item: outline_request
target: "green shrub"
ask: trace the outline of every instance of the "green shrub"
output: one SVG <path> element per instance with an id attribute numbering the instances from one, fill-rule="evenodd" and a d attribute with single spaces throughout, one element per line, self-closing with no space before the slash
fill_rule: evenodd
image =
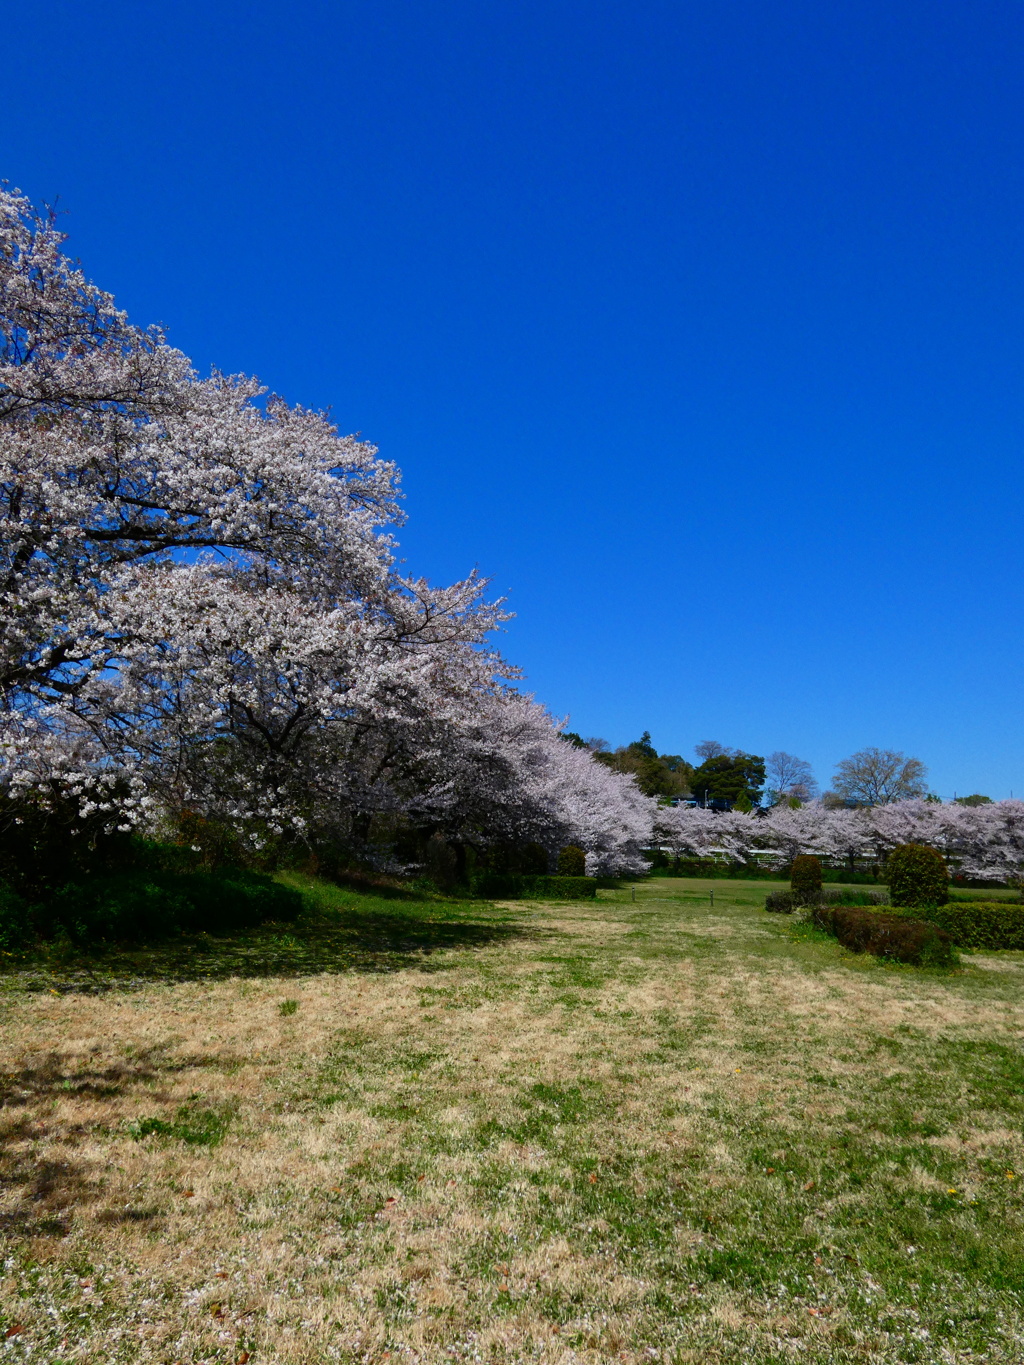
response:
<path id="1" fill-rule="evenodd" d="M 968 948 L 1024 950 L 1024 904 L 1010 901 L 985 902 L 979 901 L 956 901 L 940 906 L 923 908 L 914 913 L 943 929 L 956 945 Z"/>
<path id="2" fill-rule="evenodd" d="M 549 870 L 549 860 L 547 850 L 542 846 L 536 843 L 531 843 L 522 848 L 519 858 L 520 871 L 525 875 L 540 876 L 547 875 Z"/>
<path id="3" fill-rule="evenodd" d="M 822 890 L 819 903 L 831 905 L 876 907 L 889 905 L 888 892 L 874 892 L 842 888 Z"/>
<path id="4" fill-rule="evenodd" d="M 529 896 L 534 895 L 562 900 L 574 900 L 591 899 L 596 896 L 597 878 L 583 875 L 560 875 L 529 878 L 524 878 L 527 887 L 523 894 Z"/>
<path id="5" fill-rule="evenodd" d="M 29 907 L 21 896 L 5 882 L 0 882 L 0 951 L 10 952 L 21 946 L 31 935 Z"/>
<path id="6" fill-rule="evenodd" d="M 237 832 L 223 822 L 200 814 L 192 810 L 184 809 L 171 816 L 168 822 L 178 844 L 188 850 L 208 870 L 220 867 L 226 864 L 237 865 L 244 860 L 242 856 L 242 845 Z"/>
<path id="7" fill-rule="evenodd" d="M 0 879 L 29 905 L 40 900 L 66 882 L 119 868 L 131 862 L 135 842 L 132 836 L 111 826 L 118 819 L 115 812 L 97 810 L 86 816 L 81 816 L 78 801 L 55 791 L 34 790 L 18 793 L 0 787 Z M 115 789 L 110 796 L 115 803 L 119 796 Z"/>
<path id="8" fill-rule="evenodd" d="M 520 874 L 485 870 L 472 875 L 469 880 L 470 893 L 478 898 L 493 899 L 510 899 L 519 898 L 523 893 L 524 877 Z"/>
<path id="9" fill-rule="evenodd" d="M 577 846 L 570 845 L 562 849 L 558 855 L 557 872 L 560 877 L 580 878 L 586 875 L 586 856 L 584 850 Z"/>
<path id="10" fill-rule="evenodd" d="M 527 844 L 509 843 L 496 843 L 483 848 L 476 848 L 470 845 L 466 846 L 465 870 L 471 875 L 486 872 L 530 876 L 547 875 L 551 869 L 548 851 L 540 844 L 532 842 Z"/>
<path id="11" fill-rule="evenodd" d="M 511 899 L 524 898 L 570 900 L 591 899 L 596 896 L 597 877 L 551 876 L 529 876 L 507 873 L 484 872 L 474 876 L 471 881 L 471 889 L 474 895 L 484 898 Z"/>
<path id="12" fill-rule="evenodd" d="M 948 873 L 941 854 L 929 846 L 917 844 L 904 844 L 894 848 L 887 859 L 886 874 L 893 906 L 907 908 L 944 904 L 948 898 Z"/>
<path id="13" fill-rule="evenodd" d="M 844 889 L 821 889 L 811 901 L 804 895 L 799 895 L 793 891 L 772 892 L 767 895 L 764 910 L 774 913 L 791 913 L 798 909 L 821 905 L 836 906 L 852 906 L 875 907 L 887 904 L 887 895 L 883 893 Z"/>
<path id="14" fill-rule="evenodd" d="M 792 913 L 802 906 L 802 901 L 791 891 L 769 893 L 766 897 L 764 909 L 771 913 Z"/>
<path id="15" fill-rule="evenodd" d="M 822 869 L 820 859 L 811 855 L 800 855 L 794 858 L 791 871 L 791 889 L 793 894 L 799 898 L 801 904 L 811 904 L 820 896 L 822 889 Z"/>
<path id="16" fill-rule="evenodd" d="M 888 914 L 862 907 L 823 905 L 814 907 L 811 917 L 814 924 L 834 936 L 842 945 L 855 952 L 867 951 L 879 957 L 921 966 L 953 966 L 958 960 L 951 936 L 933 923 L 897 914 Z"/>

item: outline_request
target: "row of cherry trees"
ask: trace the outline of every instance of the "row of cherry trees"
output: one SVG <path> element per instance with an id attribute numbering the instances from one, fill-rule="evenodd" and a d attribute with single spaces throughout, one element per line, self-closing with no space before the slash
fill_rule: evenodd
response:
<path id="1" fill-rule="evenodd" d="M 763 816 L 738 812 L 720 813 L 683 807 L 658 809 L 656 816 L 656 838 L 661 846 L 681 857 L 724 856 L 735 861 L 748 861 L 758 855 L 769 864 L 784 865 L 798 854 L 814 854 L 834 864 L 865 858 L 880 864 L 897 844 L 922 842 L 944 853 L 952 868 L 965 877 L 1001 880 L 1024 878 L 1024 801 L 1010 800 L 969 807 L 921 800 L 909 800 L 859 809 L 831 809 L 818 802 L 794 809 L 780 805 Z"/>
<path id="2" fill-rule="evenodd" d="M 398 571 L 392 532 L 401 523 L 397 471 L 371 446 L 339 433 L 324 415 L 288 405 L 245 376 L 201 375 L 156 329 L 139 330 L 64 254 L 62 233 L 17 194 L 0 191 L 0 793 L 12 809 L 19 793 L 75 799 L 86 814 L 100 809 L 122 827 L 146 827 L 184 810 L 219 819 L 257 846 L 280 840 L 382 849 L 397 830 L 480 846 L 581 844 L 594 871 L 639 872 L 652 841 L 689 856 L 719 851 L 739 861 L 765 849 L 781 863 L 799 852 L 874 858 L 908 839 L 936 845 L 968 875 L 1008 876 L 1024 873 L 1024 803 L 1007 802 L 973 808 L 907 801 L 863 811 L 777 808 L 766 817 L 661 807 L 640 792 L 632 775 L 599 764 L 588 750 L 564 741 L 552 716 L 515 688 L 516 673 L 487 642 L 506 615 L 476 574 L 442 589 Z"/>
<path id="3" fill-rule="evenodd" d="M 329 840 L 367 849 L 379 828 L 403 828 L 483 845 L 530 842 L 583 845 L 595 871 L 639 871 L 654 809 L 632 781 L 562 741 L 553 718 L 513 686 L 517 674 L 486 641 L 506 615 L 477 575 L 440 589 L 398 571 L 392 530 L 401 523 L 397 470 L 367 444 L 339 433 L 324 415 L 288 405 L 245 376 L 201 376 L 157 329 L 141 330 L 66 257 L 54 220 L 5 190 L 0 197 L 0 783 L 7 796 L 74 797 L 85 813 L 101 808 L 123 827 L 150 825 L 185 809 L 227 822 L 252 843 Z"/>

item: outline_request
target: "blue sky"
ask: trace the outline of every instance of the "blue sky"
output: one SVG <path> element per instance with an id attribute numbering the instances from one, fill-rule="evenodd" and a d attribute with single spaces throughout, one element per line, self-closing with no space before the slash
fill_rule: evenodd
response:
<path id="1" fill-rule="evenodd" d="M 174 6 L 54 1 L 5 13 L 5 109 L 0 174 L 37 200 L 61 198 L 74 251 L 138 322 L 159 321 L 200 366 L 252 372 L 292 401 L 332 409 L 342 429 L 360 431 L 403 468 L 409 520 L 401 539 L 411 569 L 445 581 L 480 565 L 518 614 L 503 643 L 538 696 L 581 731 L 624 743 L 648 728 L 661 749 L 687 753 L 705 737 L 763 753 L 781 747 L 811 760 L 825 783 L 836 760 L 869 743 L 921 756 L 938 792 L 1024 793 L 1021 488 L 1024 9 L 1011 3 L 605 3 L 271 3 L 179 0 Z"/>

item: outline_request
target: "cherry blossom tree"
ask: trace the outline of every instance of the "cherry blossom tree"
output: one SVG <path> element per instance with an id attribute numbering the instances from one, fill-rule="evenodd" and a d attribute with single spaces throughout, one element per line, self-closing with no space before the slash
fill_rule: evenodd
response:
<path id="1" fill-rule="evenodd" d="M 951 851 L 958 856 L 958 870 L 967 876 L 981 879 L 1004 880 L 1020 885 L 1024 884 L 1024 801 L 1006 800 L 973 807 L 943 807 L 955 821 L 949 833 Z M 953 809 L 960 813 L 952 817 Z"/>
<path id="2" fill-rule="evenodd" d="M 137 640 L 125 597 L 136 601 L 140 578 L 163 564 L 208 551 L 246 573 L 317 600 L 372 599 L 391 588 L 391 543 L 379 527 L 397 520 L 395 472 L 371 447 L 338 433 L 322 415 L 288 407 L 250 379 L 215 375 L 203 381 L 156 330 L 141 331 L 60 252 L 63 239 L 51 218 L 33 214 L 23 197 L 3 191 L 0 196 L 0 677 L 5 757 L 17 769 L 23 755 L 32 769 L 44 752 L 43 732 L 58 749 L 86 753 L 99 728 L 92 703 L 109 701 L 110 672 Z"/>
<path id="3" fill-rule="evenodd" d="M 324 415 L 290 406 L 245 376 L 199 376 L 157 329 L 139 330 L 65 255 L 55 220 L 4 189 L 0 204 L 0 785 L 63 793 L 128 825 L 188 808 L 231 824 L 248 840 L 335 838 L 365 847 L 375 821 L 390 819 L 465 841 L 534 840 L 550 848 L 578 842 L 599 871 L 642 870 L 653 808 L 633 782 L 562 742 L 552 717 L 509 687 L 516 674 L 486 642 L 505 615 L 477 574 L 442 590 L 398 573 L 392 534 L 400 519 L 397 470 L 369 445 L 339 433 Z"/>
<path id="4" fill-rule="evenodd" d="M 900 843 L 914 842 L 927 844 L 942 851 L 953 871 L 968 877 L 998 881 L 1019 881 L 1024 875 L 1024 802 L 1009 800 L 971 807 L 917 800 L 897 803 L 862 813 L 882 854 Z"/>
<path id="5" fill-rule="evenodd" d="M 619 773 L 596 761 L 591 752 L 562 740 L 561 727 L 538 703 L 508 688 L 488 694 L 481 689 L 446 729 L 443 749 L 433 770 L 434 781 L 408 802 L 411 817 L 421 822 L 428 821 L 455 842 L 479 846 L 538 843 L 546 848 L 552 861 L 560 848 L 572 843 L 586 850 L 589 873 L 637 875 L 650 867 L 642 852 L 651 845 L 657 803 L 640 792 L 633 775 Z"/>
<path id="6" fill-rule="evenodd" d="M 816 802 L 794 809 L 782 804 L 761 815 L 676 808 L 659 809 L 656 814 L 656 838 L 660 845 L 678 856 L 721 857 L 740 864 L 756 854 L 767 865 L 785 866 L 798 854 L 814 854 L 833 866 L 854 865 L 865 858 L 881 866 L 891 849 L 902 843 L 921 843 L 937 848 L 946 857 L 952 871 L 967 877 L 1001 882 L 1024 880 L 1024 802 L 1010 800 L 971 807 L 915 799 L 867 808 L 835 808 Z"/>
<path id="7" fill-rule="evenodd" d="M 868 832 L 858 818 L 859 812 L 841 809 L 829 809 L 818 802 L 794 809 L 782 804 L 773 808 L 763 822 L 765 844 L 781 853 L 787 863 L 800 854 L 811 854 L 833 864 L 854 859 L 870 851 Z"/>
<path id="8" fill-rule="evenodd" d="M 730 862 L 745 862 L 762 843 L 760 821 L 752 814 L 736 811 L 716 812 L 710 809 L 679 806 L 658 808 L 656 819 L 656 836 L 661 847 L 678 857 L 688 856 L 698 858 L 723 857 Z"/>

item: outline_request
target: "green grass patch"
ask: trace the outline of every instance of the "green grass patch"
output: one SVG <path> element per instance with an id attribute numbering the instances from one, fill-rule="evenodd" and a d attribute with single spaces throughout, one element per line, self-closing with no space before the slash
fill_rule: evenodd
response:
<path id="1" fill-rule="evenodd" d="M 173 1118 L 168 1120 L 155 1116 L 142 1117 L 128 1124 L 128 1132 L 137 1142 L 152 1137 L 181 1142 L 189 1146 L 215 1147 L 224 1140 L 233 1116 L 232 1106 L 204 1107 L 190 1102 L 178 1107 Z"/>

